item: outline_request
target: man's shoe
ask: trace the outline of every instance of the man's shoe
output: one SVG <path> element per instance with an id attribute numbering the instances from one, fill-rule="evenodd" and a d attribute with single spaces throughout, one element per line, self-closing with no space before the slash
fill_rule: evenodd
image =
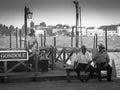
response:
<path id="1" fill-rule="evenodd" d="M 99 78 L 98 79 L 101 83 L 102 80 Z"/>
<path id="2" fill-rule="evenodd" d="M 81 82 L 85 82 L 83 81 L 85 80 L 79 77 L 79 79 Z"/>
<path id="3" fill-rule="evenodd" d="M 85 81 L 86 82 L 90 79 L 88 78 L 86 78 Z"/>

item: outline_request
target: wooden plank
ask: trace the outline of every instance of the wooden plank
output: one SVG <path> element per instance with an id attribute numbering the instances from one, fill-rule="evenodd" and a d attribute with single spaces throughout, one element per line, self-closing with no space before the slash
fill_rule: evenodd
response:
<path id="1" fill-rule="evenodd" d="M 69 60 L 73 53 L 74 52 L 71 52 L 65 61 L 65 63 Z"/>
<path id="2" fill-rule="evenodd" d="M 55 61 L 56 62 L 62 54 L 63 52 L 63 51 L 62 49 L 59 55 L 58 55 Z"/>

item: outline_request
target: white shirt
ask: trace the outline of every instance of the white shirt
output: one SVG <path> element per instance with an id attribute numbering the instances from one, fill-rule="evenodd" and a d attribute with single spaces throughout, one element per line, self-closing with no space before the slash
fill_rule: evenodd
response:
<path id="1" fill-rule="evenodd" d="M 73 53 L 71 57 L 71 65 L 75 66 L 74 65 L 74 62 L 77 61 L 77 54 L 75 53 Z"/>
<path id="2" fill-rule="evenodd" d="M 87 50 L 85 54 L 84 54 L 81 52 L 80 51 L 77 55 L 77 59 L 78 63 L 82 63 L 86 64 L 90 61 L 92 61 L 92 58 L 88 51 Z"/>
<path id="3" fill-rule="evenodd" d="M 27 36 L 27 42 L 29 42 L 29 46 L 28 47 L 31 45 L 33 45 L 33 43 L 37 42 L 37 39 L 35 35 L 31 36 Z M 35 50 L 37 45 L 36 44 L 31 48 L 30 48 L 33 52 Z"/>

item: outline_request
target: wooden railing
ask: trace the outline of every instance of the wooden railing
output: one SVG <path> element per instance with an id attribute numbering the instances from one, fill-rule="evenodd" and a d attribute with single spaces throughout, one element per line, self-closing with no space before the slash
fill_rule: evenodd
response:
<path id="1" fill-rule="evenodd" d="M 21 72 L 26 73 L 30 72 L 34 73 L 35 77 L 38 75 L 39 69 L 39 63 L 38 65 L 39 60 L 46 59 L 48 60 L 49 64 L 49 68 L 51 68 L 51 70 L 54 70 L 55 64 L 57 62 L 61 62 L 63 64 L 63 68 L 64 68 L 64 64 L 66 64 L 68 60 L 71 60 L 71 57 L 74 52 L 74 51 L 79 50 L 78 48 L 62 47 L 56 47 L 51 46 L 49 47 L 40 47 L 38 51 L 29 55 L 29 59 L 30 58 L 33 56 L 35 56 L 34 59 L 34 67 L 30 67 L 28 64 L 29 60 L 27 61 L 8 61 L 10 62 L 6 61 L 0 61 L 0 76 L 4 76 L 6 78 L 10 75 L 14 75 L 11 73 L 15 73 L 13 74 L 17 73 L 17 72 L 13 70 L 17 69 L 21 64 L 23 68 L 24 66 L 23 71 L 18 71 Z M 9 66 L 10 65 L 12 66 Z"/>

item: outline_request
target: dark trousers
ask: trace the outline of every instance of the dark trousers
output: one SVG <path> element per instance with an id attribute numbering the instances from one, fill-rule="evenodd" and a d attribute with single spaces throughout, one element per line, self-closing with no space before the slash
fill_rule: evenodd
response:
<path id="1" fill-rule="evenodd" d="M 34 70 L 35 66 L 35 62 L 34 57 L 36 56 L 32 55 L 34 56 L 30 57 L 28 61 L 25 61 L 25 63 L 29 66 L 27 67 L 32 67 Z M 30 56 L 32 53 L 29 53 Z"/>
<path id="2" fill-rule="evenodd" d="M 90 66 L 92 65 L 87 64 L 79 63 L 77 67 L 76 66 L 76 71 L 77 75 L 79 78 L 80 79 L 81 79 L 80 74 L 81 71 L 88 72 L 90 72 L 89 75 L 88 79 L 90 77 L 92 77 L 94 71 L 94 67 Z"/>
<path id="3" fill-rule="evenodd" d="M 110 81 L 111 80 L 112 68 L 108 63 L 108 65 L 104 65 L 107 63 L 96 63 L 97 69 L 96 69 L 98 73 L 98 80 L 101 81 L 101 70 L 107 70 L 107 80 Z"/>

